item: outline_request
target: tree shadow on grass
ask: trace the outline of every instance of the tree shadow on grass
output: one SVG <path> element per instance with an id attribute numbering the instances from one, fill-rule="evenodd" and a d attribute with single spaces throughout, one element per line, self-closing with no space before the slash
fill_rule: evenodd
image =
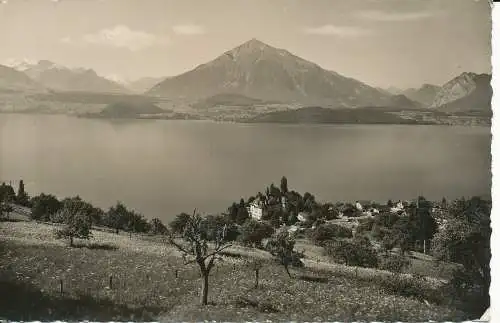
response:
<path id="1" fill-rule="evenodd" d="M 75 242 L 73 246 L 73 248 L 86 248 L 92 250 L 104 250 L 113 251 L 118 249 L 118 247 L 114 245 L 106 243 L 96 243 L 98 242 L 83 243 Z"/>
<path id="2" fill-rule="evenodd" d="M 302 274 L 304 275 L 300 275 L 297 277 L 300 281 L 301 280 L 309 282 L 324 283 L 328 283 L 329 281 L 328 277 L 324 277 L 311 275 L 307 274 Z"/>
<path id="3" fill-rule="evenodd" d="M 157 307 L 151 307 L 131 308 L 127 306 L 116 304 L 108 299 L 102 299 L 96 300 L 89 296 L 83 295 L 76 299 L 50 296 L 39 291 L 36 287 L 22 282 L 7 280 L 0 278 L 0 315 L 0 319 L 23 321 L 83 320 L 104 321 L 153 321 L 163 310 Z"/>

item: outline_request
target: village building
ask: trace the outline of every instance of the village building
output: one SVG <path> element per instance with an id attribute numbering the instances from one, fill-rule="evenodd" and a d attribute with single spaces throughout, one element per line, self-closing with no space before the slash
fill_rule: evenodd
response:
<path id="1" fill-rule="evenodd" d="M 287 200 L 285 196 L 282 196 L 281 199 L 281 208 L 284 210 L 286 210 L 287 206 Z"/>
<path id="2" fill-rule="evenodd" d="M 305 212 L 300 212 L 297 217 L 297 219 L 301 222 L 306 222 L 309 216 L 309 214 Z"/>
<path id="3" fill-rule="evenodd" d="M 397 203 L 389 210 L 393 213 L 398 213 L 404 210 L 404 206 L 402 202 L 401 201 L 397 201 L 399 202 Z"/>
<path id="4" fill-rule="evenodd" d="M 262 217 L 264 204 L 260 199 L 256 199 L 250 203 L 250 207 L 249 205 L 248 211 L 251 217 L 252 218 L 258 221 L 260 221 Z"/>

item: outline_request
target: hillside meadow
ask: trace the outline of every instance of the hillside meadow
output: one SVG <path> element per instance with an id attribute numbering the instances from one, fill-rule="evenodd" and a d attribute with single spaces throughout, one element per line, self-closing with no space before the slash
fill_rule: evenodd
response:
<path id="1" fill-rule="evenodd" d="M 389 282 L 395 279 L 387 273 L 350 268 L 339 265 L 316 267 L 308 264 L 305 269 L 293 270 L 293 279 L 288 278 L 283 268 L 270 262 L 260 273 L 259 287 L 255 289 L 253 271 L 244 264 L 244 249 L 233 248 L 210 274 L 209 306 L 200 307 L 198 294 L 201 282 L 197 268 L 192 265 L 184 266 L 178 253 L 157 239 L 95 231 L 90 241 L 79 243 L 77 248 L 69 248 L 66 243 L 53 238 L 54 225 L 31 222 L 1 222 L 0 227 L 1 246 L 0 277 L 2 291 L 10 295 L 0 300 L 0 311 L 5 319 L 39 320 L 76 319 L 103 320 L 153 320 L 170 321 L 213 320 L 222 321 L 261 320 L 382 321 L 454 321 L 467 319 L 466 314 L 450 306 L 446 306 L 438 297 L 432 298 L 434 284 L 424 283 L 425 295 L 402 296 Z M 256 250 L 253 255 L 265 257 L 265 253 Z"/>

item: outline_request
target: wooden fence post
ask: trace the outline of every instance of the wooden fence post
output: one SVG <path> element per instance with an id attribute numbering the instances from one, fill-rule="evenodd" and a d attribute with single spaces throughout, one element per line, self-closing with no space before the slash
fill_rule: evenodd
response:
<path id="1" fill-rule="evenodd" d="M 61 279 L 59 280 L 60 286 L 60 294 L 62 297 L 63 293 L 63 280 Z"/>

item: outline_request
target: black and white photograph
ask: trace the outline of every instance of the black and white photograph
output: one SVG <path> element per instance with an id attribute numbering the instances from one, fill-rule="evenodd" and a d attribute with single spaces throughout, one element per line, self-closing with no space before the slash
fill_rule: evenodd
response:
<path id="1" fill-rule="evenodd" d="M 492 78 L 492 0 L 0 0 L 0 321 L 77 322 L 435 322 L 490 321 L 491 248 L 492 172 L 493 89 Z"/>

